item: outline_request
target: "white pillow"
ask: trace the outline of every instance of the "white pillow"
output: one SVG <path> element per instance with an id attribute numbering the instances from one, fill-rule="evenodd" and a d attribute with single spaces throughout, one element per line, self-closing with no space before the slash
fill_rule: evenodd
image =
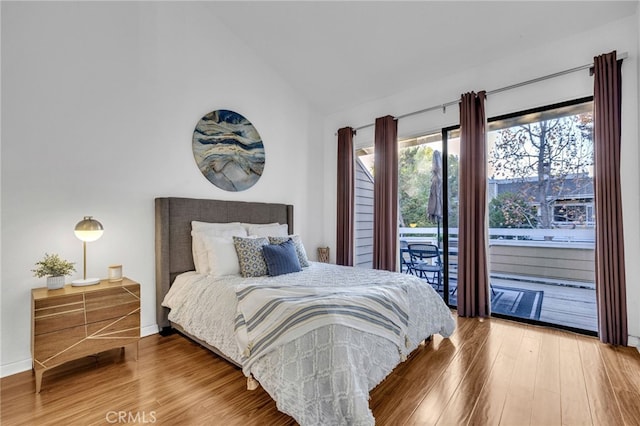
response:
<path id="1" fill-rule="evenodd" d="M 240 270 L 239 261 L 232 237 L 221 237 L 213 236 L 204 238 L 204 243 L 207 253 L 209 272 L 210 276 L 218 277 L 228 275 L 240 275 Z"/>
<path id="2" fill-rule="evenodd" d="M 249 232 L 249 228 L 268 227 L 273 226 L 277 226 L 281 224 L 277 223 L 260 224 L 246 223 L 241 223 L 241 224 L 246 230 L 248 235 L 252 235 Z"/>
<path id="3" fill-rule="evenodd" d="M 231 223 L 211 223 L 192 221 L 192 251 L 196 272 L 207 275 L 209 272 L 209 263 L 207 250 L 204 244 L 204 238 L 211 237 L 226 237 L 230 238 L 234 236 L 246 237 L 246 232 L 245 228 L 241 226 L 239 222 Z"/>
<path id="4" fill-rule="evenodd" d="M 252 236 L 263 237 L 284 237 L 288 236 L 288 224 L 271 224 L 269 225 L 253 225 L 249 226 L 248 231 L 248 235 Z"/>
<path id="5" fill-rule="evenodd" d="M 232 228 L 236 228 L 242 226 L 240 222 L 218 223 L 205 222 L 197 221 L 191 221 L 192 230 L 197 231 L 221 230 Z"/>

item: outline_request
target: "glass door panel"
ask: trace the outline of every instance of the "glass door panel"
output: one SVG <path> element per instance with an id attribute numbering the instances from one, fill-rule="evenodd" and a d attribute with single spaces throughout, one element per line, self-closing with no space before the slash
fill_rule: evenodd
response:
<path id="1" fill-rule="evenodd" d="M 399 142 L 399 231 L 402 272 L 414 274 L 424 280 L 426 284 L 431 285 L 446 301 L 449 295 L 447 281 L 445 248 L 447 236 L 445 226 L 447 206 L 445 198 L 447 177 L 445 166 L 444 146 L 441 132 Z"/>
<path id="2" fill-rule="evenodd" d="M 446 174 L 443 197 L 446 205 L 444 219 L 445 237 L 443 247 L 444 251 L 445 275 L 445 300 L 451 307 L 457 307 L 458 252 L 458 230 L 459 182 L 460 136 L 459 127 L 444 129 L 442 133 L 445 153 L 444 162 L 445 176 Z"/>
<path id="3" fill-rule="evenodd" d="M 594 258 L 595 229 L 593 171 L 593 107 L 591 99 L 576 101 L 499 117 L 489 121 L 488 144 L 488 176 L 489 256 L 492 291 L 492 313 L 532 322 L 548 323 L 593 334 L 597 332 L 597 316 L 595 299 Z"/>

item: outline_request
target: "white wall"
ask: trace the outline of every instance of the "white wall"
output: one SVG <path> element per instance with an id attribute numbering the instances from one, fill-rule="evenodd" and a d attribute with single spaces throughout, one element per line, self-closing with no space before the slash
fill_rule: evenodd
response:
<path id="1" fill-rule="evenodd" d="M 154 197 L 171 196 L 292 203 L 295 207 L 295 225 L 311 255 L 322 242 L 321 197 L 322 180 L 314 178 L 322 172 L 321 124 L 307 102 L 217 21 L 209 3 L 120 2 L 2 3 L 2 125 L 1 178 L 2 189 L 1 336 L 2 376 L 30 368 L 30 288 L 45 286 L 45 279 L 35 279 L 30 271 L 45 252 L 55 252 L 79 265 L 75 278 L 82 274 L 82 244 L 73 236 L 73 227 L 85 215 L 92 215 L 106 227 L 102 239 L 88 245 L 88 275 L 106 277 L 108 264 L 123 263 L 124 274 L 142 283 L 142 334 L 155 333 Z M 216 109 L 233 109 L 248 118 L 262 135 L 266 152 L 266 166 L 262 177 L 255 186 L 241 193 L 224 192 L 211 184 L 201 175 L 192 156 L 191 139 L 196 122 L 205 114 Z"/>
<path id="2" fill-rule="evenodd" d="M 633 276 L 627 276 L 627 285 L 630 286 L 629 282 L 636 284 L 630 284 L 636 288 L 635 293 L 636 299 L 628 298 L 631 302 L 635 301 L 635 305 L 629 315 L 629 321 L 631 322 L 630 331 L 631 336 L 630 339 L 629 344 L 637 347 L 638 351 L 640 351 L 640 336 L 637 332 L 640 328 L 640 309 L 636 308 L 639 306 L 640 298 L 640 289 L 636 289 L 640 284 L 638 284 L 638 275 Z M 640 58 L 640 2 L 637 3 L 636 10 L 637 24 L 636 22 L 638 42 L 636 58 Z M 637 84 L 638 114 L 637 124 L 640 120 L 640 65 L 637 66 Z M 637 181 L 636 193 L 640 196 L 640 176 L 637 176 L 638 180 Z M 640 164 L 640 149 L 637 150 L 636 164 Z M 636 139 L 636 144 L 640 143 L 640 128 Z M 627 259 L 630 259 L 627 254 Z M 637 256 L 635 260 L 637 262 Z"/>
<path id="3" fill-rule="evenodd" d="M 335 230 L 335 196 L 336 130 L 345 126 L 359 127 L 374 122 L 375 118 L 389 114 L 397 116 L 459 99 L 460 94 L 470 91 L 493 90 L 592 62 L 594 56 L 614 50 L 630 54 L 623 64 L 623 118 L 621 174 L 624 216 L 628 319 L 630 344 L 638 346 L 640 333 L 640 265 L 637 261 L 640 256 L 640 176 L 638 170 L 640 155 L 638 144 L 638 86 L 639 82 L 638 61 L 638 29 L 640 25 L 636 15 L 590 31 L 551 43 L 531 51 L 519 52 L 505 52 L 504 59 L 480 65 L 473 69 L 465 70 L 441 80 L 430 82 L 406 92 L 371 102 L 328 116 L 325 120 L 324 137 L 326 165 L 324 206 L 325 230 Z M 486 104 L 487 116 L 490 117 L 586 96 L 593 95 L 593 81 L 587 70 L 489 96 Z M 437 111 L 399 120 L 399 138 L 413 136 L 458 123 L 458 105 L 447 108 L 447 114 Z M 355 142 L 373 138 L 373 126 L 358 132 Z M 335 248 L 335 233 L 327 232 L 333 239 L 328 243 Z M 433 66 L 439 66 L 436 59 Z"/>

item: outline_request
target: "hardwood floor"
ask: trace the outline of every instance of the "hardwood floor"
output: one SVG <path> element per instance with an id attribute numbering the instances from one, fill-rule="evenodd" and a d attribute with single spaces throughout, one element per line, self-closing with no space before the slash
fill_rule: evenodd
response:
<path id="1" fill-rule="evenodd" d="M 636 349 L 603 345 L 594 338 L 496 319 L 485 320 L 458 318 L 458 329 L 449 340 L 436 336 L 423 347 L 419 348 L 372 392 L 370 404 L 378 425 L 626 425 L 640 425 L 640 355 Z M 246 391 L 246 382 L 240 370 L 179 335 L 164 337 L 154 335 L 141 339 L 138 362 L 116 350 L 68 364 L 45 374 L 40 395 L 34 393 L 34 378 L 29 371 L 1 379 L 1 425 L 91 425 L 127 423 L 173 425 L 295 425 L 294 420 L 277 410 L 273 401 L 264 390 Z"/>

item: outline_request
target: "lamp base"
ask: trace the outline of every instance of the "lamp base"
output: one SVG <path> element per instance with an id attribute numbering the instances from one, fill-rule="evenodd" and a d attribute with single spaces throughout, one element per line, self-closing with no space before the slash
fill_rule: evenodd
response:
<path id="1" fill-rule="evenodd" d="M 98 278 L 90 278 L 86 279 L 81 279 L 72 281 L 71 285 L 74 286 L 85 286 L 94 285 L 100 283 L 101 280 Z"/>

